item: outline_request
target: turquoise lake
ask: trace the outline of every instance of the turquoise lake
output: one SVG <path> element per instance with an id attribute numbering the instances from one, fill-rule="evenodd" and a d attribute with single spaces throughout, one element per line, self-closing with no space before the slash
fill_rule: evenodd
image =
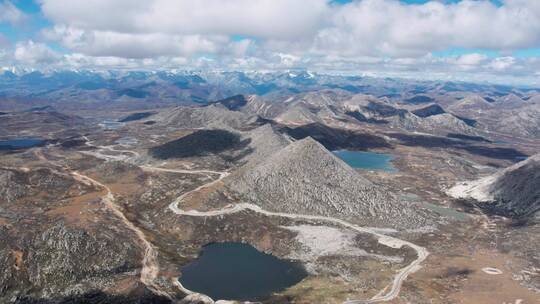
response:
<path id="1" fill-rule="evenodd" d="M 280 259 L 276 257 L 259 251 L 248 244 L 232 242 L 213 243 L 204 247 L 199 257 L 189 264 L 181 268 L 180 283 L 187 289 L 208 295 L 215 300 L 256 300 L 263 299 L 275 292 L 283 290 L 299 282 L 308 275 L 303 266 L 297 263 Z"/>
<path id="2" fill-rule="evenodd" d="M 393 155 L 380 153 L 357 151 L 340 150 L 338 151 L 334 151 L 333 153 L 353 168 L 358 168 L 368 170 L 380 170 L 390 172 L 397 172 L 398 170 L 392 165 L 391 161 L 396 158 Z"/>

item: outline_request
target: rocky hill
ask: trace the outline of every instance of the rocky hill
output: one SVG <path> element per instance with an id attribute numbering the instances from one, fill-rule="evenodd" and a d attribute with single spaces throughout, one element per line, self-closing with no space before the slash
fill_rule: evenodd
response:
<path id="1" fill-rule="evenodd" d="M 367 150 L 371 148 L 391 148 L 391 145 L 384 137 L 363 131 L 357 131 L 340 128 L 333 128 L 323 124 L 315 123 L 301 126 L 291 127 L 277 125 L 278 129 L 283 133 L 297 140 L 303 139 L 307 137 L 311 137 L 319 142 L 327 149 L 332 151 L 335 150 L 345 149 L 358 150 Z"/>
<path id="2" fill-rule="evenodd" d="M 250 140 L 250 147 L 252 152 L 246 157 L 246 160 L 251 163 L 258 163 L 264 161 L 268 157 L 272 155 L 287 146 L 291 142 L 289 138 L 275 131 L 270 124 L 266 124 L 249 132 L 248 136 Z"/>
<path id="3" fill-rule="evenodd" d="M 490 122 L 495 130 L 503 133 L 520 135 L 526 138 L 540 138 L 540 101 L 532 101 L 530 102 L 521 104 L 520 106 L 509 110 L 499 111 L 494 110 L 489 113 L 491 119 Z"/>
<path id="4" fill-rule="evenodd" d="M 310 137 L 292 143 L 271 156 L 256 164 L 249 164 L 226 179 L 226 184 L 244 200 L 259 205 L 263 208 L 272 211 L 337 217 L 365 225 L 402 229 L 419 227 L 427 223 L 423 213 L 406 203 L 398 201 L 396 197 L 385 188 L 375 185 L 339 159 Z"/>
<path id="5" fill-rule="evenodd" d="M 317 115 L 318 111 L 310 110 L 307 106 L 302 104 L 298 104 L 288 108 L 282 113 L 278 116 L 273 119 L 277 122 L 282 123 L 288 125 L 303 125 L 322 121 Z"/>
<path id="6" fill-rule="evenodd" d="M 416 131 L 440 135 L 445 135 L 449 133 L 475 135 L 479 132 L 461 118 L 447 112 L 438 104 L 433 104 L 419 106 L 414 109 L 408 109 L 409 105 L 398 104 L 385 97 L 379 98 L 371 95 L 361 94 L 354 94 L 324 90 L 315 92 L 297 94 L 286 98 L 263 98 L 255 96 L 250 96 L 244 99 L 245 103 L 235 103 L 234 109 L 253 115 L 257 115 L 287 126 L 302 126 L 314 124 L 323 124 L 340 125 L 345 122 L 352 124 L 364 123 L 401 129 L 407 131 Z M 232 102 L 225 100 L 226 105 Z"/>
<path id="7" fill-rule="evenodd" d="M 240 109 L 246 105 L 247 103 L 246 97 L 243 95 L 235 95 L 230 97 L 213 102 L 209 103 L 212 104 L 220 104 L 224 106 L 228 109 L 234 111 L 236 111 Z"/>
<path id="8" fill-rule="evenodd" d="M 95 292 L 112 286 L 117 282 L 131 280 L 137 283 L 142 251 L 130 233 L 126 233 L 111 214 L 105 210 L 97 207 L 90 213 L 86 213 L 92 205 L 100 206 L 100 189 L 78 182 L 69 175 L 43 168 L 31 170 L 19 170 L 0 168 L 0 245 L 0 263 L 4 266 L 0 278 L 0 303 L 99 303 L 88 301 L 59 301 L 65 297 L 77 297 L 89 292 Z"/>
<path id="9" fill-rule="evenodd" d="M 540 138 L 540 103 L 537 97 L 533 97 L 525 101 L 521 99 L 517 100 L 515 95 L 502 97 L 494 102 L 489 102 L 480 96 L 473 95 L 458 101 L 452 104 L 447 108 L 453 113 L 461 117 L 462 116 L 474 119 L 479 122 L 477 128 L 484 130 L 526 138 Z"/>
<path id="10" fill-rule="evenodd" d="M 212 128 L 239 129 L 246 125 L 252 117 L 240 112 L 232 111 L 221 105 L 217 104 L 213 104 L 205 107 L 188 107 L 182 106 L 162 111 L 151 118 L 160 125 L 163 125 L 172 128 L 197 129 L 200 128 Z"/>
<path id="11" fill-rule="evenodd" d="M 468 199 L 472 199 L 481 203 L 483 207 L 495 213 L 510 217 L 527 217 L 536 214 L 540 209 L 540 154 L 538 154 L 494 174 L 475 181 L 463 182 L 458 184 L 449 190 L 448 193 L 455 198 Z"/>
<path id="12" fill-rule="evenodd" d="M 494 105 L 486 100 L 486 99 L 480 96 L 475 94 L 470 95 L 458 100 L 449 107 L 449 110 L 460 113 L 466 113 L 471 110 L 475 111 L 479 109 L 486 110 L 490 110 L 488 109 L 494 108 Z"/>
<path id="13" fill-rule="evenodd" d="M 137 112 L 128 115 L 118 120 L 120 122 L 128 122 L 140 120 L 147 118 L 155 114 L 155 112 Z"/>
<path id="14" fill-rule="evenodd" d="M 225 130 L 213 129 L 211 130 L 199 130 L 175 140 L 153 147 L 149 149 L 149 154 L 158 159 L 184 158 L 189 157 L 204 156 L 218 153 L 235 148 L 239 148 L 248 142 L 242 143 L 241 137 L 236 133 L 230 132 Z"/>
<path id="15" fill-rule="evenodd" d="M 53 110 L 34 110 L 30 111 L 14 112 L 4 114 L 0 120 L 0 135 L 5 136 L 14 136 L 28 134 L 53 133 L 62 132 L 67 133 L 70 129 L 86 127 L 85 126 L 87 122 L 82 118 L 78 116 L 61 113 Z M 20 131 L 25 130 L 25 132 Z"/>
<path id="16" fill-rule="evenodd" d="M 436 104 L 431 104 L 431 105 L 414 110 L 412 113 L 419 117 L 423 117 L 423 118 L 427 117 L 446 113 L 445 111 L 440 105 Z"/>
<path id="17" fill-rule="evenodd" d="M 444 135 L 448 133 L 455 133 L 473 135 L 478 134 L 478 131 L 473 128 L 460 119 L 453 115 L 448 113 L 434 115 L 423 118 L 408 112 L 402 115 L 389 118 L 386 118 L 390 121 L 390 125 L 408 131 L 416 131 L 438 135 Z"/>

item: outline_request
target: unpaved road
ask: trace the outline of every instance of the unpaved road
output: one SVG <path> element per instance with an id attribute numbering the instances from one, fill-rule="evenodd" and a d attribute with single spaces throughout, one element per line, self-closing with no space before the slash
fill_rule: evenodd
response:
<path id="1" fill-rule="evenodd" d="M 115 199 L 109 187 L 87 176 L 74 171 L 70 173 L 78 181 L 88 185 L 92 185 L 104 189 L 106 193 L 102 200 L 106 207 L 120 219 L 130 230 L 136 234 L 140 242 L 144 248 L 144 253 L 141 270 L 140 277 L 141 282 L 158 294 L 163 296 L 170 297 L 167 293 L 163 292 L 160 287 L 155 284 L 155 280 L 159 273 L 159 264 L 157 258 L 157 252 L 151 243 L 147 239 L 144 233 L 130 221 L 126 217 L 119 206 L 115 204 Z"/>
<path id="2" fill-rule="evenodd" d="M 248 210 L 268 216 L 284 217 L 294 219 L 315 220 L 329 222 L 343 226 L 361 233 L 367 233 L 375 236 L 381 244 L 394 248 L 399 248 L 407 246 L 415 250 L 418 258 L 399 271 L 395 276 L 391 285 L 387 286 L 371 299 L 363 300 L 347 300 L 343 304 L 375 303 L 393 300 L 398 296 L 404 281 L 410 274 L 418 270 L 421 264 L 430 253 L 425 248 L 404 240 L 382 234 L 370 228 L 355 225 L 340 219 L 322 216 L 294 214 L 267 211 L 256 205 L 244 203 L 228 206 L 222 209 L 203 212 L 192 210 L 186 211 L 179 208 L 177 204 L 190 194 L 211 186 L 219 182 L 230 173 L 208 170 L 189 170 L 161 168 L 146 165 L 140 167 L 145 170 L 187 174 L 212 174 L 219 175 L 218 179 L 202 185 L 179 196 L 168 206 L 171 211 L 179 215 L 201 217 L 210 217 L 236 213 L 244 210 Z M 129 228 L 135 232 L 146 248 L 141 273 L 141 281 L 148 286 L 152 287 L 161 293 L 158 287 L 154 282 L 159 272 L 159 265 L 157 261 L 157 253 L 153 247 L 147 240 L 143 232 L 130 222 L 123 214 L 119 207 L 114 204 L 114 198 L 109 188 L 102 184 L 88 177 L 77 173 L 73 173 L 84 179 L 107 190 L 105 202 L 111 209 Z M 138 153 L 126 150 L 119 151 L 107 146 L 96 146 L 101 150 L 106 150 L 131 154 L 138 157 Z M 193 293 L 183 287 L 178 281 L 173 283 L 185 293 Z M 97 152 L 101 158 L 119 160 L 117 157 L 102 154 Z M 122 161 L 129 161 L 129 158 L 123 158 Z"/>
<path id="3" fill-rule="evenodd" d="M 54 169 L 43 167 L 55 173 L 64 176 L 69 176 L 79 182 L 88 186 L 92 186 L 103 189 L 106 193 L 101 199 L 107 209 L 113 213 L 124 225 L 136 235 L 144 249 L 144 252 L 140 276 L 140 281 L 150 289 L 157 294 L 165 297 L 170 298 L 170 295 L 162 290 L 155 282 L 159 272 L 159 264 L 157 258 L 157 252 L 153 246 L 146 237 L 143 231 L 130 221 L 124 214 L 121 207 L 116 204 L 114 196 L 110 188 L 96 180 L 88 176 L 82 174 L 64 166 L 59 165 L 55 162 L 47 159 L 40 149 L 35 151 L 36 156 L 41 160 L 50 164 L 58 169 Z M 5 167 L 8 169 L 20 170 L 27 173 L 30 169 L 25 167 L 17 168 Z M 103 158 L 117 160 L 114 158 L 107 158 L 103 154 Z"/>
<path id="4" fill-rule="evenodd" d="M 361 233 L 368 233 L 377 237 L 381 244 L 395 248 L 400 248 L 403 246 L 408 246 L 414 249 L 417 253 L 417 258 L 407 266 L 401 269 L 394 279 L 390 287 L 390 291 L 385 293 L 388 287 L 383 290 L 372 298 L 368 300 L 349 300 L 343 303 L 346 304 L 371 303 L 389 301 L 397 297 L 400 291 L 403 282 L 409 275 L 417 270 L 422 261 L 424 261 L 429 254 L 425 248 L 403 240 L 381 234 L 368 228 L 355 225 L 339 219 L 321 216 L 293 214 L 266 211 L 255 205 L 246 203 L 242 203 L 226 207 L 222 209 L 204 212 L 194 211 L 196 210 L 186 211 L 178 208 L 178 202 L 182 200 L 177 199 L 169 205 L 169 209 L 179 215 L 202 217 L 209 217 L 218 216 L 240 212 L 244 210 L 250 210 L 268 216 L 284 217 L 294 219 L 315 220 L 329 222 L 343 226 Z"/>

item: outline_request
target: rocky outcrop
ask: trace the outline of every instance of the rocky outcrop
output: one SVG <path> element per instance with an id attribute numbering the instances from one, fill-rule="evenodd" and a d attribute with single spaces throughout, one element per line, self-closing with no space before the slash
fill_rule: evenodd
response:
<path id="1" fill-rule="evenodd" d="M 4 245 L 0 252 L 0 260 L 4 266 L 0 279 L 0 303 L 16 295 L 37 298 L 59 298 L 77 295 L 99 289 L 105 289 L 119 279 L 131 276 L 137 281 L 137 272 L 141 258 L 141 249 L 129 239 L 129 236 L 124 235 L 113 225 L 101 226 L 99 230 L 70 227 L 60 221 L 47 228 L 47 223 L 34 222 L 32 227 L 21 227 L 17 224 L 9 230 L 0 227 L 0 241 Z"/>
<path id="2" fill-rule="evenodd" d="M 59 200 L 65 198 L 65 191 L 74 185 L 74 181 L 68 176 L 59 174 L 45 168 L 33 170 L 26 172 L 12 169 L 0 168 L 0 206 L 4 203 L 12 203 L 19 199 L 42 193 L 42 200 L 52 199 Z"/>
<path id="3" fill-rule="evenodd" d="M 137 282 L 142 256 L 142 248 L 134 240 L 134 235 L 128 232 L 115 218 L 111 220 L 111 214 L 100 208 L 100 192 L 92 185 L 78 182 L 70 174 L 46 168 L 26 169 L 1 168 L 0 173 L 0 245 L 0 262 L 3 267 L 0 277 L 0 303 L 11 303 L 16 299 L 15 303 L 32 303 L 33 299 L 53 300 L 62 299 L 100 290 L 105 290 L 121 280 L 130 279 Z M 85 204 L 77 205 L 78 199 Z M 97 206 L 94 208 L 83 209 L 89 206 Z"/>
<path id="4" fill-rule="evenodd" d="M 101 229 L 100 234 L 90 233 L 81 229 L 68 228 L 60 223 L 36 236 L 32 239 L 27 258 L 28 263 L 27 267 L 30 280 L 34 286 L 38 286 L 47 292 L 56 293 L 65 293 L 68 286 L 72 288 L 77 284 L 83 284 L 79 288 L 84 289 L 84 285 L 96 287 L 109 281 L 117 274 L 133 271 L 139 268 L 140 256 L 136 253 L 140 251 L 129 239 L 119 243 L 119 236 L 115 232 L 108 229 Z"/>

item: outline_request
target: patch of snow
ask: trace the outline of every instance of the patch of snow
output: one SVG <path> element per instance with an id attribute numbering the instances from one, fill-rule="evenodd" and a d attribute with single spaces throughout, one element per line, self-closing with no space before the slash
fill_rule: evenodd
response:
<path id="1" fill-rule="evenodd" d="M 490 202 L 494 200 L 493 195 L 490 190 L 491 185 L 495 182 L 498 176 L 496 175 L 492 175 L 480 179 L 475 181 L 460 182 L 453 187 L 448 190 L 447 194 L 455 198 L 472 198 L 480 202 Z"/>
<path id="2" fill-rule="evenodd" d="M 496 268 L 490 267 L 486 267 L 482 268 L 482 271 L 488 274 L 493 275 L 499 275 L 503 273 L 502 271 Z"/>
<path id="3" fill-rule="evenodd" d="M 324 226 L 300 225 L 298 226 L 287 226 L 281 227 L 289 230 L 297 232 L 296 240 L 303 246 L 302 251 L 294 254 L 293 258 L 304 260 L 314 260 L 319 257 L 336 255 L 343 256 L 361 256 L 373 258 L 381 260 L 399 263 L 403 261 L 403 257 L 393 256 L 388 256 L 369 253 L 362 249 L 355 247 L 354 240 L 356 233 L 345 231 L 337 228 Z"/>
<path id="4" fill-rule="evenodd" d="M 378 240 L 379 243 L 388 247 L 399 249 L 400 248 L 404 245 L 406 245 L 402 240 L 396 239 L 391 237 L 381 236 Z"/>
<path id="5" fill-rule="evenodd" d="M 288 103 L 294 100 L 294 97 L 290 97 L 284 101 L 284 103 Z"/>
<path id="6" fill-rule="evenodd" d="M 395 234 L 399 232 L 398 230 L 391 228 L 385 228 L 371 227 L 367 227 L 365 228 L 369 229 L 374 232 L 381 234 Z"/>

